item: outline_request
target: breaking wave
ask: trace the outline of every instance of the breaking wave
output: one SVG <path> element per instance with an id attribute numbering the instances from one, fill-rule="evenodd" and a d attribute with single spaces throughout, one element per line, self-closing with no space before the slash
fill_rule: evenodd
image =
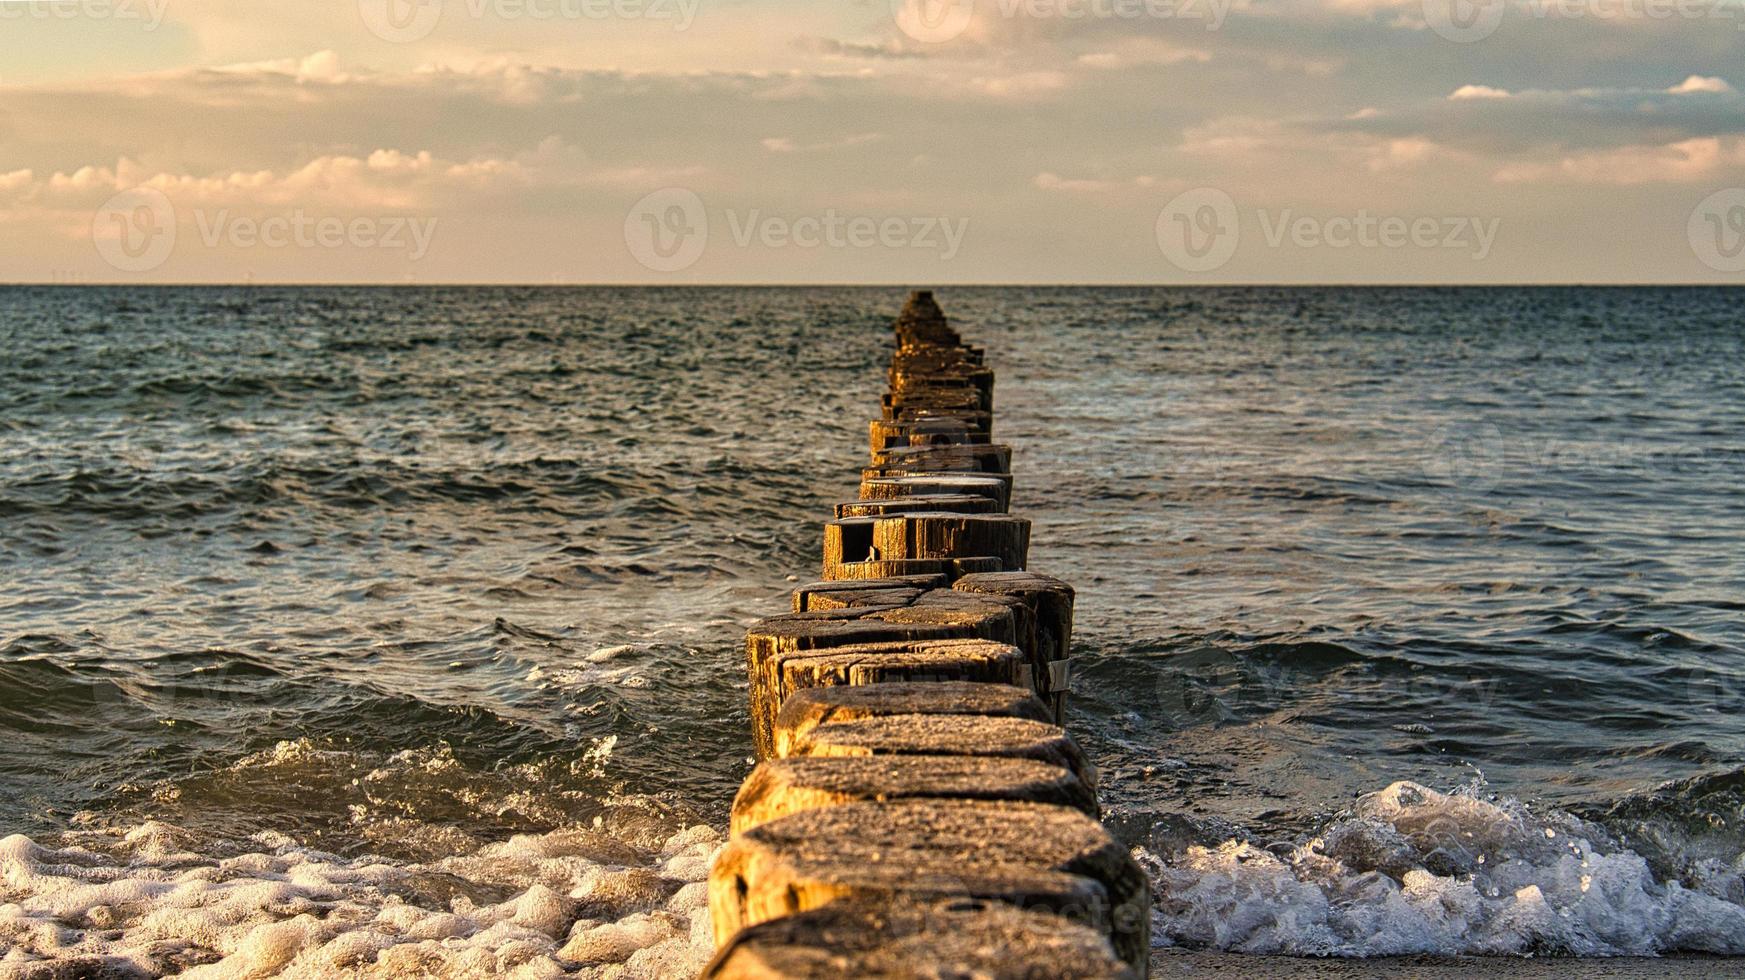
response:
<path id="1" fill-rule="evenodd" d="M 1738 823 L 1740 796 L 1730 796 L 1731 814 L 1710 811 L 1701 831 L 1674 832 L 1662 823 L 1651 846 L 1642 846 L 1625 830 L 1556 810 L 1541 813 L 1514 799 L 1484 794 L 1482 781 L 1446 794 L 1409 781 L 1366 795 L 1308 839 L 1269 846 L 1237 836 L 1214 844 L 1190 844 L 1163 856 L 1143 846 L 1135 851 L 1152 876 L 1157 896 L 1155 931 L 1159 944 L 1254 954 L 1340 956 L 1555 954 L 1582 956 L 1649 956 L 1674 952 L 1745 954 L 1745 857 Z M 1686 799 L 1705 787 L 1693 783 L 1671 794 Z M 1645 834 L 1650 823 L 1636 821 L 1625 826 Z"/>

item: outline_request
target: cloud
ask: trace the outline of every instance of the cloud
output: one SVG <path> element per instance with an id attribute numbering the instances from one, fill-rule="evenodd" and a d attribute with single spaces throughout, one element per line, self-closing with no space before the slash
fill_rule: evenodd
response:
<path id="1" fill-rule="evenodd" d="M 300 83 L 321 82 L 338 84 L 350 80 L 352 76 L 342 70 L 338 54 L 332 50 L 324 50 L 300 59 L 288 58 L 220 66 L 207 70 L 213 73 L 223 75 L 277 75 L 293 79 Z"/>
<path id="2" fill-rule="evenodd" d="M 1602 151 L 1574 154 L 1551 161 L 1510 163 L 1497 170 L 1494 180 L 1503 184 L 1543 183 L 1549 182 L 1626 187 L 1656 184 L 1674 184 L 1713 180 L 1725 173 L 1745 167 L 1745 138 L 1722 139 L 1709 137 L 1656 146 L 1631 146 Z"/>
<path id="3" fill-rule="evenodd" d="M 876 142 L 885 138 L 883 134 L 875 133 L 860 133 L 839 138 L 801 144 L 791 137 L 774 137 L 763 139 L 760 144 L 771 153 L 810 153 L 857 147 Z"/>
<path id="4" fill-rule="evenodd" d="M 1731 93 L 1735 91 L 1729 83 L 1719 77 L 1705 77 L 1692 74 L 1678 85 L 1667 89 L 1668 93 L 1677 94 L 1702 93 Z"/>
<path id="5" fill-rule="evenodd" d="M 1065 71 L 1027 71 L 1015 74 L 973 78 L 968 82 L 971 90 L 1000 99 L 1029 99 L 1053 95 L 1067 88 L 1071 83 L 1071 78 Z"/>
<path id="6" fill-rule="evenodd" d="M 906 47 L 895 39 L 877 43 L 857 43 L 822 37 L 806 35 L 795 38 L 792 44 L 794 49 L 805 54 L 827 58 L 885 60 L 892 59 L 919 59 L 932 57 L 935 52 L 913 47 Z"/>
<path id="7" fill-rule="evenodd" d="M 1511 93 L 1506 90 L 1483 85 L 1468 84 L 1460 87 L 1450 94 L 1447 98 L 1451 101 L 1478 99 L 1506 99 L 1511 97 Z"/>
<path id="8" fill-rule="evenodd" d="M 1171 66 L 1184 63 L 1207 63 L 1213 59 L 1213 53 L 1203 48 L 1182 46 L 1157 39 L 1140 37 L 1121 41 L 1103 49 L 1081 54 L 1076 59 L 1076 63 L 1085 67 L 1101 70 L 1114 70 L 1145 66 Z"/>
<path id="9" fill-rule="evenodd" d="M 1111 180 L 1084 178 L 1065 178 L 1053 172 L 1041 172 L 1033 178 L 1032 183 L 1037 189 L 1053 192 L 1088 194 L 1098 194 L 1117 190 L 1148 189 L 1157 186 L 1158 180 L 1152 175 L 1140 175 L 1127 180 Z"/>
<path id="10" fill-rule="evenodd" d="M 611 279 L 647 271 L 621 260 L 624 210 L 652 190 L 682 185 L 719 209 L 800 215 L 827 210 L 973 217 L 975 232 L 948 278 L 1153 277 L 1160 268 L 1141 254 L 1169 190 L 1218 185 L 1247 203 L 1329 213 L 1372 205 L 1447 212 L 1478 200 L 1499 213 L 1536 215 L 1535 232 L 1554 237 L 1591 216 L 1647 207 L 1656 187 L 1740 180 L 1745 99 L 1727 80 L 1737 57 L 1737 32 L 1676 18 L 1648 23 L 1514 17 L 1482 44 L 1450 44 L 1426 29 L 1419 0 L 1180 0 L 1200 16 L 1008 17 L 994 0 L 978 0 L 976 21 L 954 42 L 926 45 L 898 31 L 885 0 L 822 6 L 760 0 L 705 5 L 689 30 L 627 20 L 537 22 L 447 6 L 436 31 L 416 44 L 386 44 L 363 28 L 354 4 L 263 7 L 238 0 L 188 0 L 171 5 L 148 72 L 111 77 L 104 58 L 38 80 L 9 67 L 0 122 L 0 208 L 6 228 L 0 274 L 78 266 L 79 252 L 39 256 L 32 232 L 52 229 L 56 242 L 88 234 L 89 211 L 120 187 L 144 181 L 202 206 L 440 211 L 469 278 L 545 278 L 548 256 L 588 251 L 590 275 Z M 709 278 L 902 278 L 896 260 L 798 268 L 734 254 L 698 271 Z M 198 43 L 164 45 L 179 22 Z M 1573 235 L 1566 253 L 1592 248 L 1592 236 Z M 64 42 L 55 54 L 70 66 L 80 55 Z"/>
<path id="11" fill-rule="evenodd" d="M 1675 145 L 1687 140 L 1745 135 L 1745 98 L 1718 79 L 1695 77 L 1664 89 L 1641 86 L 1511 90 L 1482 85 L 1462 85 L 1446 97 L 1383 110 L 1358 118 L 1349 116 L 1317 123 L 1329 129 L 1347 129 L 1378 137 L 1417 137 L 1487 155 L 1532 157 L 1553 154 L 1559 158 L 1626 147 Z"/>

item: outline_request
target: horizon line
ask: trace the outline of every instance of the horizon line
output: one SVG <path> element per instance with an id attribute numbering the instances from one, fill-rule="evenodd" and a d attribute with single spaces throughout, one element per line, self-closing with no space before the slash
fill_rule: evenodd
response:
<path id="1" fill-rule="evenodd" d="M 484 288 L 612 288 L 637 289 L 688 288 L 705 289 L 750 288 L 976 289 L 981 288 L 1097 288 L 1156 289 L 1264 288 L 1462 288 L 1745 288 L 1745 282 L 1720 282 L 1695 280 L 1630 282 L 1558 280 L 1507 282 L 1376 281 L 1173 282 L 1006 282 L 995 281 L 948 283 L 786 282 L 685 282 L 681 283 L 617 282 L 479 281 L 423 282 L 276 280 L 261 281 L 233 280 L 146 282 L 115 280 L 73 282 L 46 280 L 0 281 L 0 288 L 104 288 L 127 287 L 158 288 L 373 288 L 396 289 Z"/>

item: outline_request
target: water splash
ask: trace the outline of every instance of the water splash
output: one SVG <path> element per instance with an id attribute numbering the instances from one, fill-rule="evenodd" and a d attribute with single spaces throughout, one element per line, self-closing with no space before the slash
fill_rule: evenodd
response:
<path id="1" fill-rule="evenodd" d="M 1745 907 L 1740 904 L 1745 858 L 1736 846 L 1731 864 L 1711 864 L 1707 875 L 1684 882 L 1657 876 L 1648 860 L 1602 826 L 1559 811 L 1540 813 L 1513 799 L 1484 796 L 1482 781 L 1445 794 L 1404 780 L 1360 799 L 1310 839 L 1269 849 L 1242 838 L 1189 846 L 1163 857 L 1141 847 L 1136 854 L 1152 874 L 1157 892 L 1156 933 L 1163 943 L 1244 953 L 1361 957 L 1418 954 L 1560 954 L 1586 956 L 1649 956 L 1671 951 L 1745 954 Z"/>

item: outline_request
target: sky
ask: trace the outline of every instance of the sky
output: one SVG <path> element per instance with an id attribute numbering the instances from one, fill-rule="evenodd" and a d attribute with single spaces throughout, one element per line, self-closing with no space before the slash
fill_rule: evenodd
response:
<path id="1" fill-rule="evenodd" d="M 252 0 L 0 0 L 0 282 L 1043 283 L 1745 283 L 1745 0 L 318 0 L 273 4 Z"/>

